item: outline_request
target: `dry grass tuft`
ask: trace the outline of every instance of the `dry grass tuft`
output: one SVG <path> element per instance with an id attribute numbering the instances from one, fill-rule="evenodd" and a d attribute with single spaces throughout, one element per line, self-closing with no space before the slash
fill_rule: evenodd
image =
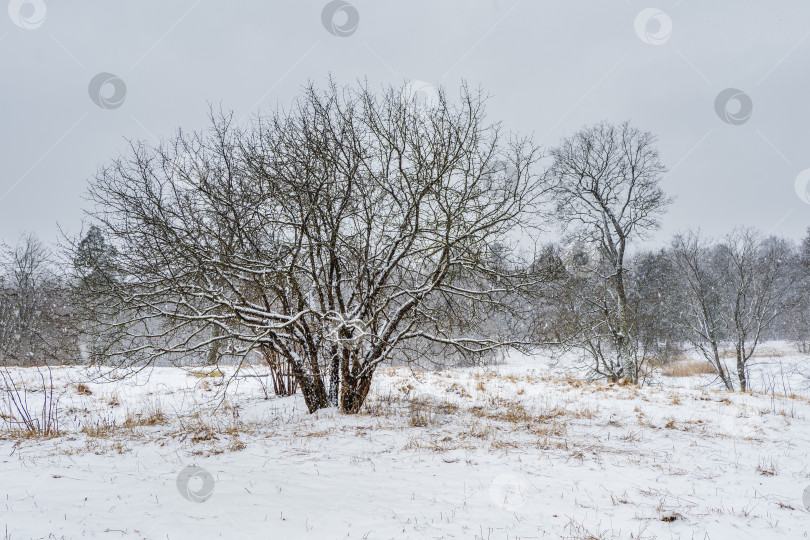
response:
<path id="1" fill-rule="evenodd" d="M 514 424 L 524 423 L 528 423 L 532 421 L 532 417 L 522 404 L 515 402 L 509 402 L 506 406 L 505 412 L 498 419 Z"/>
<path id="2" fill-rule="evenodd" d="M 16 441 L 27 440 L 47 440 L 59 437 L 63 434 L 59 431 L 51 431 L 46 434 L 40 431 L 14 428 L 12 429 L 0 430 L 0 440 L 12 440 Z"/>
<path id="3" fill-rule="evenodd" d="M 764 459 L 760 458 L 756 471 L 760 474 L 764 476 L 775 476 L 777 473 L 777 468 L 776 461 L 772 458 Z"/>
<path id="4" fill-rule="evenodd" d="M 141 413 L 128 414 L 122 426 L 129 429 L 136 427 L 151 426 L 161 425 L 166 423 L 166 418 L 159 404 L 155 403 Z"/>
<path id="5" fill-rule="evenodd" d="M 229 451 L 234 452 L 243 450 L 246 448 L 246 444 L 238 440 L 234 440 L 229 447 Z"/>
<path id="6" fill-rule="evenodd" d="M 365 401 L 359 414 L 373 417 L 386 418 L 392 415 L 399 399 L 390 392 L 386 393 L 388 394 L 382 395 L 371 394 Z"/>
<path id="7" fill-rule="evenodd" d="M 77 392 L 81 395 L 92 395 L 93 393 L 88 386 L 82 383 L 79 383 L 76 387 Z"/>
<path id="8" fill-rule="evenodd" d="M 446 388 L 446 392 L 455 394 L 461 397 L 467 398 L 471 397 L 468 391 L 461 385 L 457 383 L 453 383 L 448 387 Z"/>
<path id="9" fill-rule="evenodd" d="M 112 435 L 116 428 L 116 424 L 114 420 L 110 418 L 104 418 L 91 425 L 87 425 L 83 426 L 81 431 L 89 437 L 96 438 L 106 438 Z"/>
<path id="10" fill-rule="evenodd" d="M 197 378 L 224 377 L 224 373 L 219 370 L 213 370 L 209 372 L 195 371 L 189 373 L 189 376 L 193 376 Z"/>
<path id="11" fill-rule="evenodd" d="M 426 427 L 431 425 L 434 416 L 431 410 L 433 408 L 433 404 L 425 400 L 419 399 L 413 399 L 410 404 L 409 411 L 409 425 L 413 427 Z"/>
<path id="12" fill-rule="evenodd" d="M 663 375 L 670 377 L 687 377 L 701 375 L 709 375 L 715 373 L 715 369 L 712 365 L 705 361 L 689 361 L 687 362 L 676 362 L 664 365 L 663 368 Z"/>

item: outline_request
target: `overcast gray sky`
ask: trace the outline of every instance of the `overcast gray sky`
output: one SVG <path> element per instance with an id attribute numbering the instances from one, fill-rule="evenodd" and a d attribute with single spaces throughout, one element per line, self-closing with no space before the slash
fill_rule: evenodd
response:
<path id="1" fill-rule="evenodd" d="M 807 0 L 755 1 L 725 0 L 702 1 L 572 0 L 360 0 L 330 5 L 335 17 L 322 16 L 328 1 L 121 0 L 107 1 L 8 0 L 8 17 L 0 12 L 0 60 L 4 77 L 0 92 L 0 239 L 10 241 L 29 229 L 49 242 L 57 238 L 57 223 L 71 231 L 79 230 L 87 180 L 101 163 L 125 149 L 127 138 L 151 140 L 169 136 L 178 127 L 203 128 L 209 101 L 241 114 L 289 102 L 309 78 L 322 83 L 331 72 L 341 84 L 365 77 L 374 85 L 416 80 L 455 89 L 462 78 L 491 92 L 490 115 L 512 130 L 533 133 L 537 141 L 549 146 L 588 122 L 626 119 L 657 134 L 664 161 L 671 170 L 662 185 L 676 200 L 664 220 L 659 241 L 684 228 L 699 226 L 710 234 L 721 235 L 734 225 L 744 224 L 799 239 L 810 224 L 810 206 L 801 172 L 810 168 L 810 4 Z M 125 93 L 99 78 L 101 98 L 91 99 L 89 84 L 98 73 L 112 73 L 127 85 Z M 716 111 L 716 97 L 729 87 L 745 94 L 729 101 L 724 121 Z M 746 95 L 754 108 L 747 116 Z"/>

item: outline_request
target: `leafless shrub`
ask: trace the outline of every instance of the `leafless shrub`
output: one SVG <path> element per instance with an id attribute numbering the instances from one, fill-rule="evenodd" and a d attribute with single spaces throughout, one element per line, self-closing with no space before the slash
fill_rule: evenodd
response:
<path id="1" fill-rule="evenodd" d="M 275 395 L 280 397 L 292 395 L 296 393 L 297 385 L 297 381 L 295 377 L 295 372 L 293 364 L 286 358 L 271 348 L 265 347 L 262 350 L 265 361 L 270 370 L 270 377 Z"/>
<path id="2" fill-rule="evenodd" d="M 46 437 L 59 435 L 59 397 L 56 393 L 51 368 L 34 368 L 39 378 L 39 385 L 35 391 L 24 379 L 24 375 L 17 377 L 6 367 L 1 367 L 0 374 L 2 379 L 5 402 L 8 412 L 6 420 L 12 430 L 22 431 L 29 436 L 37 436 Z"/>
<path id="3" fill-rule="evenodd" d="M 208 132 L 178 135 L 166 145 L 133 144 L 130 154 L 103 168 L 91 184 L 92 217 L 110 241 L 109 264 L 116 279 L 103 279 L 91 306 L 102 347 L 98 358 L 126 365 L 197 356 L 203 351 L 243 358 L 255 349 L 269 350 L 279 375 L 279 393 L 295 389 L 285 370 L 290 367 L 310 411 L 334 405 L 349 413 L 359 412 L 376 368 L 390 360 L 430 362 L 457 354 L 474 360 L 519 340 L 487 324 L 508 307 L 503 296 L 535 279 L 508 259 L 509 236 L 537 215 L 531 211 L 544 184 L 534 170 L 540 153 L 530 140 L 504 137 L 498 125 L 486 123 L 484 95 L 464 87 L 455 103 L 442 91 L 429 115 L 403 98 L 403 87 L 376 93 L 361 85 L 341 89 L 332 83 L 323 91 L 310 86 L 290 109 L 259 117 L 248 129 L 236 126 L 229 115 L 215 116 Z"/>

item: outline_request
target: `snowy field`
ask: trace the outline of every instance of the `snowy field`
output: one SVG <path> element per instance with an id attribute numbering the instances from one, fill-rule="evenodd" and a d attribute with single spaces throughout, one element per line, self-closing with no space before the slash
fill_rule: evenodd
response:
<path id="1" fill-rule="evenodd" d="M 122 381 L 104 381 L 79 368 L 55 369 L 62 435 L 50 438 L 21 438 L 6 431 L 0 437 L 0 536 L 7 538 L 404 538 L 731 539 L 806 538 L 810 527 L 810 515 L 801 498 L 810 481 L 810 407 L 802 357 L 772 343 L 769 358 L 759 358 L 753 379 L 757 393 L 736 394 L 720 391 L 710 376 L 656 377 L 652 385 L 641 388 L 583 381 L 540 358 L 516 357 L 497 367 L 427 372 L 388 368 L 379 372 L 362 415 L 348 416 L 329 410 L 307 415 L 301 397 L 266 399 L 260 378 L 230 379 L 231 372 L 202 378 L 179 368 L 154 368 Z M 17 379 L 35 381 L 35 370 L 11 370 Z"/>

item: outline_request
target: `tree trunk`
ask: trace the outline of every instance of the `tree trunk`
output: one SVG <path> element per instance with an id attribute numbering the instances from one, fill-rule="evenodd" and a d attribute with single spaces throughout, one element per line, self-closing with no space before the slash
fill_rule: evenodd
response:
<path id="1" fill-rule="evenodd" d="M 738 377 L 740 384 L 740 390 L 744 392 L 747 390 L 747 384 L 745 370 L 745 364 L 743 358 L 743 351 L 742 346 L 738 344 L 736 348 L 737 364 L 737 371 Z"/>
<path id="2" fill-rule="evenodd" d="M 634 384 L 638 383 L 638 367 L 629 349 L 629 325 L 627 319 L 628 305 L 624 283 L 623 267 L 620 263 L 616 269 L 616 287 L 618 307 L 619 330 L 620 334 L 617 340 L 617 347 L 624 378 Z"/>
<path id="3" fill-rule="evenodd" d="M 301 355 L 301 362 L 294 362 L 292 358 L 289 359 L 297 382 L 300 388 L 309 412 L 312 413 L 320 409 L 327 408 L 330 406 L 327 393 L 323 382 L 320 376 L 315 376 L 305 371 L 302 362 L 307 361 L 311 366 L 314 361 L 317 367 L 317 359 L 312 359 L 307 355 Z"/>
<path id="4" fill-rule="evenodd" d="M 361 365 L 356 358 L 356 352 L 344 349 L 340 364 L 341 385 L 340 390 L 340 408 L 343 413 L 354 414 L 359 411 L 367 396 L 370 388 L 373 371 L 369 371 L 360 376 L 361 369 Z"/>
<path id="5" fill-rule="evenodd" d="M 208 366 L 212 366 L 217 364 L 220 358 L 220 353 L 221 341 L 217 340 L 210 344 L 210 347 L 208 352 L 207 363 Z M 213 331 L 213 337 L 217 338 L 221 336 L 221 328 L 218 326 L 214 326 Z"/>
<path id="6" fill-rule="evenodd" d="M 303 377 L 297 376 L 298 384 L 301 388 L 302 394 L 305 400 L 306 405 L 309 412 L 312 413 L 320 409 L 328 408 L 330 404 L 326 398 L 324 392 L 319 391 L 317 381 L 311 377 Z"/>
<path id="7" fill-rule="evenodd" d="M 344 381 L 341 390 L 341 411 L 350 414 L 355 414 L 359 412 L 369 392 L 371 385 L 371 375 L 365 375 L 358 378 L 351 377 L 349 381 Z"/>
<path id="8" fill-rule="evenodd" d="M 723 366 L 719 353 L 717 342 L 713 341 L 711 343 L 712 347 L 712 351 L 714 359 L 715 367 L 722 381 L 728 390 L 733 391 L 733 385 L 730 376 L 726 371 Z"/>
<path id="9" fill-rule="evenodd" d="M 333 348 L 332 353 L 332 358 L 330 366 L 330 377 L 329 400 L 331 407 L 339 407 L 340 374 L 340 357 L 337 348 Z"/>

